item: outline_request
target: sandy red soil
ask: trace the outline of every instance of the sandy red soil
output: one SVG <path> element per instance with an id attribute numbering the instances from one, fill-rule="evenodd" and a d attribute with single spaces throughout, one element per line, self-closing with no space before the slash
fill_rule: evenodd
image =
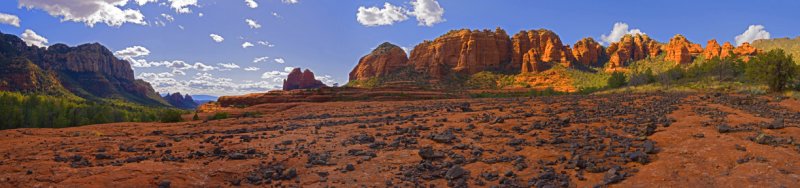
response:
<path id="1" fill-rule="evenodd" d="M 21 129 L 0 131 L 0 187 L 199 187 L 238 186 L 249 187 L 276 186 L 299 187 L 375 187 L 454 186 L 585 187 L 608 185 L 614 187 L 800 187 L 800 151 L 794 139 L 800 137 L 800 114 L 795 101 L 722 94 L 674 94 L 653 93 L 588 96 L 567 96 L 502 99 L 467 99 L 385 102 L 344 102 L 268 104 L 233 110 L 233 117 L 248 112 L 261 112 L 260 117 L 247 117 L 165 124 L 157 123 L 119 123 L 60 129 Z"/>

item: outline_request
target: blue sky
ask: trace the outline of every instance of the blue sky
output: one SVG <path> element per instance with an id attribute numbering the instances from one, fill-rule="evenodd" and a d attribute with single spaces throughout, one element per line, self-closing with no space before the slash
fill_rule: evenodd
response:
<path id="1" fill-rule="evenodd" d="M 742 42 L 760 38 L 794 37 L 800 35 L 798 24 L 800 1 L 687 1 L 635 1 L 629 0 L 607 1 L 586 0 L 576 1 L 489 0 L 253 0 L 259 5 L 251 8 L 246 0 L 8 0 L 0 2 L 0 24 L 0 32 L 23 36 L 27 29 L 48 40 L 45 46 L 60 43 L 71 45 L 94 42 L 99 42 L 123 58 L 143 63 L 133 63 L 137 77 L 147 80 L 160 92 L 178 92 L 197 94 L 226 95 L 261 92 L 279 87 L 288 67 L 309 68 L 327 83 L 346 83 L 348 74 L 362 56 L 381 43 L 387 41 L 409 49 L 424 40 L 430 40 L 450 30 L 463 28 L 484 29 L 504 28 L 511 36 L 521 30 L 544 28 L 556 31 L 567 45 L 585 37 L 592 37 L 600 41 L 603 35 L 614 36 L 612 29 L 617 25 L 617 33 L 642 32 L 661 42 L 667 42 L 674 34 L 683 34 L 690 40 L 704 45 L 709 38 L 736 43 L 735 37 L 742 35 Z M 254 20 L 260 27 L 254 28 L 247 24 L 246 19 Z M 212 39 L 212 33 L 225 39 L 218 43 Z M 252 47 L 242 48 L 245 42 L 252 43 Z M 33 43 L 38 38 L 27 35 Z M 257 57 L 265 60 L 254 64 Z"/>

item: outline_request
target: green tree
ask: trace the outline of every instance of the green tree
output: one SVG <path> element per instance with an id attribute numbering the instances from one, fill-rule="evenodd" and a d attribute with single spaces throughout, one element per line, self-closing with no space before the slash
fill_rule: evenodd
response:
<path id="1" fill-rule="evenodd" d="M 798 69 L 797 65 L 795 64 L 791 55 L 787 55 L 782 49 L 776 49 L 765 53 L 759 54 L 750 61 L 745 69 L 745 74 L 748 79 L 757 82 L 767 84 L 771 92 L 783 92 L 793 80 L 797 77 Z"/>
<path id="2" fill-rule="evenodd" d="M 608 84 L 607 84 L 609 88 L 618 88 L 623 86 L 626 85 L 626 77 L 624 73 L 620 72 L 613 72 L 611 76 L 607 81 Z"/>

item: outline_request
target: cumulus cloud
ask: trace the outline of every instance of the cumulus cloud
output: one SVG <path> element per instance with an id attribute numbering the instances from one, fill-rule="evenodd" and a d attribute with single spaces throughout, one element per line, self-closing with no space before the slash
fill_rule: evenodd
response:
<path id="1" fill-rule="evenodd" d="M 196 8 L 198 1 L 196 0 L 168 0 L 170 3 L 170 7 L 179 13 L 191 13 L 191 8 L 190 10 L 189 6 L 195 6 Z"/>
<path id="2" fill-rule="evenodd" d="M 243 48 L 253 47 L 254 45 L 252 43 L 248 42 L 244 42 L 242 45 L 242 49 Z"/>
<path id="3" fill-rule="evenodd" d="M 415 10 L 409 14 L 416 16 L 420 26 L 421 25 L 430 27 L 435 24 L 447 21 L 443 18 L 444 10 L 439 4 L 436 0 L 416 0 L 411 2 Z"/>
<path id="4" fill-rule="evenodd" d="M 64 21 L 83 22 L 92 28 L 96 23 L 104 23 L 110 26 L 118 27 L 125 23 L 130 23 L 142 25 L 148 24 L 144 20 L 144 16 L 139 10 L 129 9 L 121 9 L 129 0 L 19 0 L 19 6 L 29 9 L 41 9 L 55 17 L 59 17 Z"/>
<path id="5" fill-rule="evenodd" d="M 246 71 L 257 71 L 261 69 L 257 67 L 256 67 L 248 67 L 243 69 Z"/>
<path id="6" fill-rule="evenodd" d="M 20 27 L 20 20 L 18 16 L 9 14 L 1 13 L 0 14 L 0 24 L 6 24 L 11 25 L 16 27 Z"/>
<path id="7" fill-rule="evenodd" d="M 764 26 L 762 25 L 750 25 L 746 31 L 740 35 L 736 36 L 735 39 L 736 45 L 738 46 L 746 42 L 751 43 L 756 40 L 763 39 L 770 39 L 770 33 L 766 31 Z"/>
<path id="8" fill-rule="evenodd" d="M 357 21 L 363 25 L 368 26 L 374 26 L 391 25 L 397 22 L 403 21 L 408 19 L 407 13 L 408 11 L 404 8 L 396 6 L 386 2 L 383 9 L 376 7 L 371 7 L 367 8 L 362 6 L 358 8 Z"/>
<path id="9" fill-rule="evenodd" d="M 245 21 L 248 25 L 250 28 L 255 29 L 261 28 L 261 25 L 257 23 L 257 21 L 250 19 L 245 19 Z"/>
<path id="10" fill-rule="evenodd" d="M 266 56 L 263 57 L 258 57 L 254 58 L 253 63 L 265 62 L 266 61 L 270 58 Z"/>
<path id="11" fill-rule="evenodd" d="M 278 58 L 274 59 L 275 62 L 280 64 L 284 64 L 285 62 L 286 61 L 282 58 Z"/>
<path id="12" fill-rule="evenodd" d="M 27 29 L 21 34 L 21 38 L 28 46 L 47 47 L 48 39 L 45 38 L 39 35 L 33 31 L 29 29 Z"/>
<path id="13" fill-rule="evenodd" d="M 115 52 L 114 55 L 121 58 L 130 58 L 146 56 L 150 54 L 150 52 L 147 48 L 140 46 L 132 46 Z"/>
<path id="14" fill-rule="evenodd" d="M 646 34 L 637 29 L 630 29 L 629 31 L 629 25 L 625 23 L 621 22 L 619 22 L 614 24 L 613 28 L 610 34 L 606 35 L 605 34 L 601 36 L 601 41 L 606 43 L 607 44 L 618 42 L 624 35 L 629 34 Z"/>
<path id="15" fill-rule="evenodd" d="M 209 35 L 212 39 L 212 40 L 218 43 L 225 41 L 223 40 L 225 39 L 221 36 L 216 34 L 211 34 Z"/>
<path id="16" fill-rule="evenodd" d="M 244 0 L 248 7 L 252 8 L 256 8 L 258 7 L 258 3 L 256 1 L 252 0 Z"/>
<path id="17" fill-rule="evenodd" d="M 222 63 L 218 63 L 218 65 L 224 68 L 229 69 L 236 69 L 240 68 L 240 66 L 234 63 L 226 63 L 228 64 Z"/>
<path id="18" fill-rule="evenodd" d="M 148 3 L 152 2 L 154 3 L 158 1 L 159 0 L 133 0 L 140 6 L 142 6 Z"/>
<path id="19" fill-rule="evenodd" d="M 283 3 L 290 4 L 295 4 L 299 2 L 299 0 L 282 0 Z"/>
<path id="20" fill-rule="evenodd" d="M 234 82 L 233 79 L 221 77 L 217 77 L 209 72 L 197 73 L 190 78 L 183 80 L 179 80 L 173 77 L 177 74 L 166 72 L 160 73 L 140 73 L 137 78 L 142 79 L 150 83 L 156 91 L 164 93 L 171 92 L 176 92 L 198 94 L 227 95 L 236 95 L 245 93 L 260 92 L 272 89 L 280 89 L 280 82 L 265 81 L 253 82 L 255 81 Z"/>

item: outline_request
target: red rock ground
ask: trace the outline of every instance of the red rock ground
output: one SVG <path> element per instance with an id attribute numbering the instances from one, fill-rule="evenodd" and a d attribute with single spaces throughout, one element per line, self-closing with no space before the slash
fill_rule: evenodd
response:
<path id="1" fill-rule="evenodd" d="M 782 100 L 734 95 L 650 93 L 591 96 L 568 96 L 504 99 L 465 99 L 389 102 L 344 102 L 268 104 L 233 110 L 232 116 L 240 116 L 246 112 L 261 112 L 260 117 L 242 117 L 219 120 L 164 124 L 156 123 L 120 123 L 61 129 L 21 129 L 0 131 L 0 187 L 153 187 L 169 185 L 173 187 L 281 186 L 292 187 L 365 187 L 464 186 L 477 187 L 497 185 L 528 187 L 589 187 L 597 185 L 616 187 L 798 187 L 800 183 L 800 153 L 793 138 L 800 137 L 800 111 L 795 100 Z"/>

